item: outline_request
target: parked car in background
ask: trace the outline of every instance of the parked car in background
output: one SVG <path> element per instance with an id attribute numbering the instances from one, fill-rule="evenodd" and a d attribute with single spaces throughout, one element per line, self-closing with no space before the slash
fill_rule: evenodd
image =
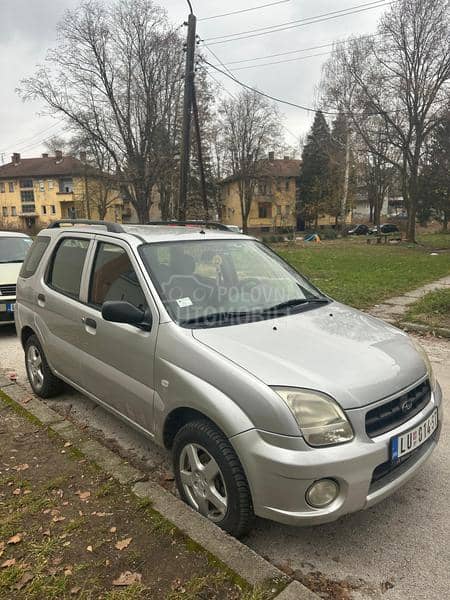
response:
<path id="1" fill-rule="evenodd" d="M 17 331 L 24 349 L 27 374 L 34 392 L 43 399 L 59 393 L 63 380 L 172 452 L 174 475 L 182 500 L 232 534 L 240 536 L 250 529 L 254 515 L 292 525 L 310 525 L 333 521 L 348 513 L 373 506 L 397 490 L 422 467 L 437 445 L 442 421 L 442 393 L 425 352 L 405 332 L 329 298 L 263 243 L 242 234 L 199 228 L 98 223 L 87 226 L 74 222 L 72 228 L 56 223 L 39 233 L 24 263 L 18 280 Z M 423 506 L 428 500 L 417 496 L 417 502 Z"/>
<path id="2" fill-rule="evenodd" d="M 242 233 L 242 228 L 236 225 L 226 225 L 226 228 L 230 231 L 234 233 Z"/>
<path id="3" fill-rule="evenodd" d="M 369 228 L 367 225 L 363 224 L 358 224 L 347 231 L 348 236 L 349 235 L 367 235 L 369 232 Z"/>
<path id="4" fill-rule="evenodd" d="M 380 228 L 379 232 L 377 227 L 372 228 L 369 232 L 371 234 L 381 234 L 400 233 L 400 231 L 397 225 L 388 223 L 386 224 L 382 224 L 381 223 Z"/>
<path id="5" fill-rule="evenodd" d="M 16 295 L 16 282 L 21 267 L 28 250 L 32 242 L 31 238 L 24 234 L 8 231 L 0 231 L 0 325 L 14 322 L 14 318 Z"/>

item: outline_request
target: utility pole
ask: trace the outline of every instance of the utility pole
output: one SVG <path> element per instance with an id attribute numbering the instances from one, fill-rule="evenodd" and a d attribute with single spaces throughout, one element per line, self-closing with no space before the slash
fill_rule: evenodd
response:
<path id="1" fill-rule="evenodd" d="M 186 218 L 190 155 L 191 127 L 192 100 L 194 81 L 194 71 L 196 36 L 196 18 L 191 9 L 187 23 L 188 29 L 187 35 L 184 86 L 183 120 L 182 127 L 182 140 L 180 170 L 180 187 L 179 192 L 178 215 L 178 220 L 185 220 Z"/>
<path id="2" fill-rule="evenodd" d="M 192 104 L 194 120 L 196 135 L 196 141 L 200 174 L 201 186 L 201 192 L 204 211 L 204 218 L 207 222 L 209 218 L 208 211 L 208 206 L 205 175 L 204 168 L 200 126 L 199 119 L 198 107 L 197 102 L 195 84 L 192 91 Z"/>

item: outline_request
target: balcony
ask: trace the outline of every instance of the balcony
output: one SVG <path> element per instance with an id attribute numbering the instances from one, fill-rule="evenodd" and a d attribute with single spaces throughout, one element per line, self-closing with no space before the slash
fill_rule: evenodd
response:
<path id="1" fill-rule="evenodd" d="M 35 204 L 22 204 L 20 210 L 19 208 L 18 216 L 23 217 L 28 217 L 37 216 Z"/>

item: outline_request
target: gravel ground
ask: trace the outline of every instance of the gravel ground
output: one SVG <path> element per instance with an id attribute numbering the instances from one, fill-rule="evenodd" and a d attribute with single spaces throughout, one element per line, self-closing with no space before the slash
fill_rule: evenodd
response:
<path id="1" fill-rule="evenodd" d="M 293 528 L 257 519 L 255 530 L 245 542 L 262 555 L 304 581 L 309 580 L 315 588 L 321 581 L 334 582 L 335 598 L 403 600 L 445 600 L 449 597 L 450 579 L 450 462 L 449 410 L 447 406 L 439 448 L 417 476 L 390 498 L 369 510 L 348 516 L 335 523 L 311 528 Z M 68 392 L 65 396 L 51 403 L 52 407 L 70 413 L 70 417 L 79 423 L 101 432 L 105 439 L 116 446 L 120 452 L 139 461 L 170 488 L 170 464 L 167 454 L 153 445 L 85 398 L 74 392 Z M 441 384 L 447 405 L 450 398 L 450 342 L 433 338 L 419 338 L 429 355 Z M 22 351 L 13 329 L 3 328 L 0 332 L 0 365 L 14 369 L 20 381 L 25 381 Z"/>

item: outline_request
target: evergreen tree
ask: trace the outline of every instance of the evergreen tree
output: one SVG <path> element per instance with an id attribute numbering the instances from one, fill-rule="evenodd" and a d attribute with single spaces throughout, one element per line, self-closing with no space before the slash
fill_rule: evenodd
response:
<path id="1" fill-rule="evenodd" d="M 300 216 L 309 227 L 313 224 L 317 228 L 319 218 L 326 210 L 329 201 L 330 185 L 330 161 L 331 141 L 330 130 L 322 112 L 317 110 L 313 124 L 302 153 L 302 163 L 300 175 L 299 210 Z"/>

